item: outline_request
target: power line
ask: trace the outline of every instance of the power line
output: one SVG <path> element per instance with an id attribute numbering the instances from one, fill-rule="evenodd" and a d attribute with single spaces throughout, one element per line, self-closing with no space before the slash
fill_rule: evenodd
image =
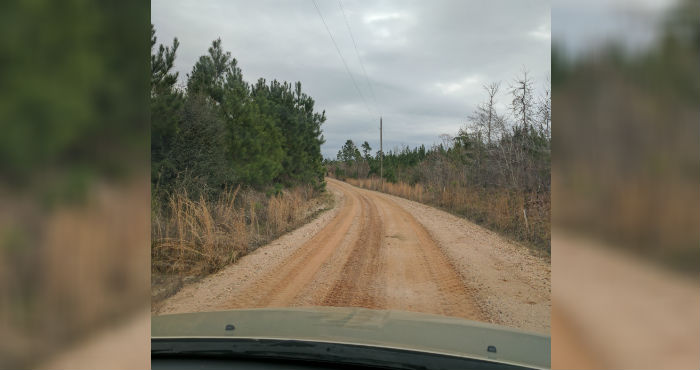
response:
<path id="1" fill-rule="evenodd" d="M 366 100 L 362 94 L 341 52 L 322 14 L 315 0 L 312 0 L 313 3 L 334 45 L 336 50 L 342 61 L 344 66 L 354 85 L 356 90 L 360 96 L 368 112 L 372 113 L 368 105 Z"/>
<path id="2" fill-rule="evenodd" d="M 342 13 L 349 33 L 352 40 L 357 57 L 369 88 L 373 99 L 374 100 L 375 108 L 378 112 L 381 116 L 381 114 L 374 90 L 370 81 L 363 63 L 358 50 L 357 44 L 354 37 L 348 20 L 346 14 L 342 5 L 342 1 L 338 0 L 339 5 Z"/>

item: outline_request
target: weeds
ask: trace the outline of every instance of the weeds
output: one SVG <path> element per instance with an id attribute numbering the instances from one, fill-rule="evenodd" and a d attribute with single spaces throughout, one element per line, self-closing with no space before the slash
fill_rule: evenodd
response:
<path id="1" fill-rule="evenodd" d="M 196 200 L 191 199 L 186 192 L 180 192 L 170 195 L 166 209 L 152 211 L 152 227 L 151 250 L 153 285 L 152 298 L 157 301 L 173 294 L 182 284 L 182 280 L 205 275 L 214 272 L 231 263 L 257 247 L 304 223 L 310 218 L 316 215 L 319 208 L 326 208 L 322 203 L 327 202 L 327 197 L 321 197 L 309 186 L 302 186 L 277 192 L 271 195 L 248 189 L 243 190 L 239 187 L 225 191 L 215 201 L 209 201 L 202 197 Z"/>
<path id="2" fill-rule="evenodd" d="M 363 179 L 345 179 L 348 183 L 363 188 L 380 191 L 444 209 L 448 211 L 465 217 L 492 230 L 503 233 L 526 244 L 536 252 L 550 255 L 550 199 L 548 195 L 526 194 L 501 189 L 497 190 L 491 189 L 487 190 L 471 188 L 456 184 L 439 188 L 426 186 L 420 183 L 410 185 L 404 182 L 384 182 L 382 190 L 381 180 L 375 177 Z"/>

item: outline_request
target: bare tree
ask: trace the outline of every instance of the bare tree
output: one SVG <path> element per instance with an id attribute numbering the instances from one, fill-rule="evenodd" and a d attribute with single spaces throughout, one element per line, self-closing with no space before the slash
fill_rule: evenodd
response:
<path id="1" fill-rule="evenodd" d="M 498 116 L 495 108 L 496 100 L 496 96 L 500 88 L 500 82 L 494 82 L 488 85 L 484 85 L 483 87 L 487 94 L 487 100 L 478 105 L 472 114 L 468 118 L 474 131 L 486 138 L 486 142 L 490 146 L 492 143 L 495 135 Z"/>
<path id="2" fill-rule="evenodd" d="M 496 97 L 500 87 L 500 82 L 494 82 L 489 85 L 485 85 L 484 88 L 486 90 L 488 97 L 488 101 L 483 105 L 481 109 L 485 111 L 486 125 L 487 143 L 491 146 L 493 132 L 495 128 L 497 117 L 498 116 L 495 109 Z"/>
<path id="3" fill-rule="evenodd" d="M 545 83 L 544 92 L 540 99 L 538 106 L 538 118 L 540 125 L 540 129 L 546 137 L 551 137 L 551 85 L 549 76 L 546 77 Z"/>
<path id="4" fill-rule="evenodd" d="M 510 108 L 512 114 L 516 125 L 520 125 L 526 132 L 530 130 L 531 125 L 534 120 L 534 116 L 533 112 L 534 102 L 532 82 L 528 75 L 528 71 L 523 68 L 522 75 L 515 80 L 511 86 L 511 90 L 512 100 Z"/>
<path id="5" fill-rule="evenodd" d="M 454 139 L 452 135 L 445 133 L 439 135 L 440 140 L 441 140 L 445 150 L 448 150 L 452 145 L 454 141 Z"/>

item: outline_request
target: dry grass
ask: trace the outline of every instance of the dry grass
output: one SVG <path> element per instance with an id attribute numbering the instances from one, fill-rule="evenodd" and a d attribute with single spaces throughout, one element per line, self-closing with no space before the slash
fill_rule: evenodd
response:
<path id="1" fill-rule="evenodd" d="M 148 250 L 142 247 L 148 242 L 148 178 L 132 178 L 122 184 L 99 182 L 89 185 L 83 202 L 63 203 L 49 209 L 45 208 L 35 194 L 16 194 L 0 190 L 0 258 L 0 368 L 30 368 L 81 340 L 94 331 L 117 324 L 125 317 L 141 310 L 148 305 Z"/>
<path id="2" fill-rule="evenodd" d="M 538 253 L 550 254 L 550 197 L 546 195 L 516 193 L 511 191 L 494 189 L 476 189 L 457 184 L 439 188 L 427 186 L 419 183 L 412 185 L 402 182 L 393 183 L 384 182 L 383 189 L 380 178 L 353 179 L 347 178 L 346 182 L 359 187 L 380 191 L 444 209 L 448 211 L 465 217 L 492 230 L 503 233 L 526 244 Z"/>
<path id="3" fill-rule="evenodd" d="M 152 301 L 156 303 L 173 294 L 182 286 L 183 281 L 195 279 L 218 270 L 265 243 L 301 225 L 320 212 L 329 208 L 328 197 L 320 197 L 309 187 L 302 186 L 270 196 L 251 190 L 242 190 L 240 187 L 223 192 L 216 201 L 208 201 L 204 199 L 192 200 L 184 193 L 176 193 L 170 197 L 167 209 L 152 215 L 151 259 L 152 267 Z"/>
<path id="4" fill-rule="evenodd" d="M 171 196 L 169 200 L 169 217 L 155 217 L 153 221 L 152 240 L 152 265 L 154 270 L 164 272 L 207 272 L 234 261 L 240 254 L 245 252 L 248 242 L 245 213 L 233 206 L 240 188 L 225 192 L 216 202 L 210 203 L 201 198 L 197 201 L 192 200 L 182 193 Z"/>

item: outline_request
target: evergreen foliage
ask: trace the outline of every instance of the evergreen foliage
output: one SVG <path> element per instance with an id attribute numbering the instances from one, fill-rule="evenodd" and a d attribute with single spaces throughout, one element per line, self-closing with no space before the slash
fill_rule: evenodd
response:
<path id="1" fill-rule="evenodd" d="M 313 99 L 302 91 L 301 83 L 258 80 L 253 86 L 246 82 L 236 59 L 223 49 L 221 39 L 214 40 L 205 55 L 201 56 L 187 76 L 186 88 L 177 88 L 178 73 L 172 71 L 179 43 L 176 38 L 170 47 L 161 46 L 154 50 L 157 41 L 152 27 L 151 50 L 151 143 L 153 199 L 163 202 L 173 191 L 183 191 L 195 200 L 201 196 L 211 199 L 224 190 L 241 184 L 259 188 L 309 184 L 319 191 L 324 187 L 324 169 L 320 147 L 324 140 L 321 127 L 326 119 L 325 112 L 315 112 Z"/>

